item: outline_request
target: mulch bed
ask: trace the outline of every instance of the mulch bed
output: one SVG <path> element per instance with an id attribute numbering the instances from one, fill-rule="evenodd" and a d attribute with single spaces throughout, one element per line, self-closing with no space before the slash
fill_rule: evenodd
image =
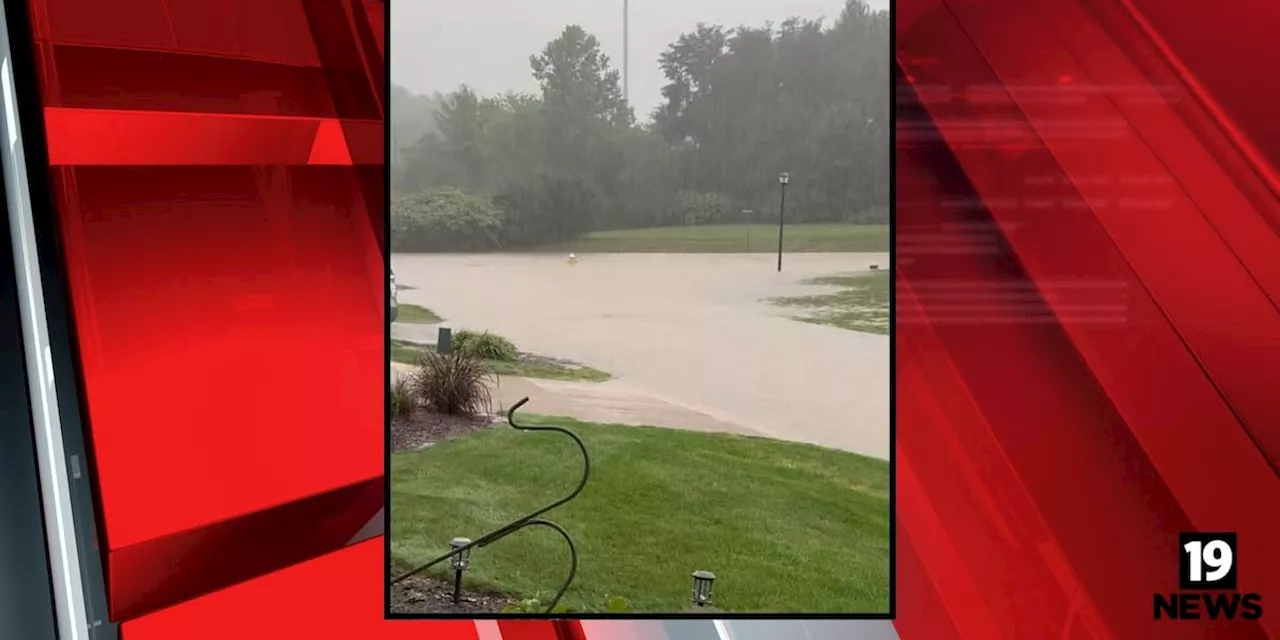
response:
<path id="1" fill-rule="evenodd" d="M 484 416 L 473 417 L 450 415 L 435 413 L 424 410 L 417 410 L 411 418 L 400 420 L 393 420 L 391 424 L 391 441 L 392 451 L 400 451 L 421 449 L 441 441 L 462 436 L 494 426 L 495 418 Z"/>
<path id="2" fill-rule="evenodd" d="M 390 611 L 394 613 L 474 615 L 498 613 L 515 601 L 499 595 L 466 589 L 465 580 L 460 602 L 456 604 L 453 601 L 453 586 L 451 582 L 427 576 L 416 575 L 392 586 L 390 597 Z"/>

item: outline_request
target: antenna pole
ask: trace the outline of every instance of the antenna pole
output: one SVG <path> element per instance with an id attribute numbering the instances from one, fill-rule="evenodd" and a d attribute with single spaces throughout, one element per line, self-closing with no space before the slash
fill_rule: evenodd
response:
<path id="1" fill-rule="evenodd" d="M 623 0 L 623 67 L 622 73 L 623 77 L 623 82 L 624 100 L 630 105 L 629 96 L 629 0 Z"/>

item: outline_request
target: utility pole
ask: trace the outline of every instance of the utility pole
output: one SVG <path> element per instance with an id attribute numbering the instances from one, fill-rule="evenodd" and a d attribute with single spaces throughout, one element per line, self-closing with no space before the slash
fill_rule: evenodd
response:
<path id="1" fill-rule="evenodd" d="M 629 0 L 623 0 L 623 59 L 623 83 L 624 99 L 630 107 L 629 94 Z"/>

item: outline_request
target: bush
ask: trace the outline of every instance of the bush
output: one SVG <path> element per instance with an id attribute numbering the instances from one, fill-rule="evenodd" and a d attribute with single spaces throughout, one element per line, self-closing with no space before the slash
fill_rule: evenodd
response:
<path id="1" fill-rule="evenodd" d="M 469 194 L 454 188 L 441 188 L 396 198 L 391 206 L 392 226 L 391 237 L 393 250 L 413 252 L 448 251 L 481 251 L 501 248 L 501 220 L 488 198 Z"/>
<path id="2" fill-rule="evenodd" d="M 493 198 L 493 202 L 501 221 L 504 244 L 508 246 L 529 246 L 569 241 L 592 229 L 599 202 L 596 194 L 582 181 L 545 176 L 540 176 L 526 183 L 510 185 Z"/>
<path id="3" fill-rule="evenodd" d="M 448 355 L 442 355 L 433 350 L 427 350 L 422 353 L 413 376 L 413 386 L 420 403 L 434 411 L 445 414 L 473 416 L 491 414 L 492 400 L 486 382 L 491 375 L 480 360 L 458 350 Z"/>
<path id="4" fill-rule="evenodd" d="M 671 216 L 675 224 L 690 226 L 722 223 L 728 220 L 733 202 L 728 198 L 719 194 L 688 191 L 682 191 L 677 194 Z"/>
<path id="5" fill-rule="evenodd" d="M 392 420 L 404 420 L 410 418 L 417 409 L 417 403 L 410 380 L 405 377 L 398 377 L 392 385 L 390 391 L 390 412 Z"/>
<path id="6" fill-rule="evenodd" d="M 464 330 L 455 334 L 453 341 L 454 350 L 482 360 L 491 360 L 507 362 L 515 361 L 518 356 L 518 350 L 511 341 L 501 336 L 487 332 L 480 333 Z"/>

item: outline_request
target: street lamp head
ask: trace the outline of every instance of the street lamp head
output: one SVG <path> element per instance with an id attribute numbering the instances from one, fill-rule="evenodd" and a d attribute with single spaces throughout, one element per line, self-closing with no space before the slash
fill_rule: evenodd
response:
<path id="1" fill-rule="evenodd" d="M 788 172 L 784 172 L 779 175 L 779 184 L 785 185 L 789 183 L 790 176 Z"/>

